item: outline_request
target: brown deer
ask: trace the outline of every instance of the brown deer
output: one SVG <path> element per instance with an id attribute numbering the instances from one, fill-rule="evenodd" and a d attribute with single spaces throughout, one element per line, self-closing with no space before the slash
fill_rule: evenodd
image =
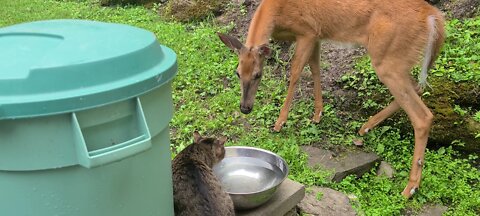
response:
<path id="1" fill-rule="evenodd" d="M 360 44 L 366 48 L 378 77 L 388 88 L 394 98 L 393 102 L 373 117 L 360 129 L 359 134 L 363 135 L 401 108 L 406 112 L 414 128 L 415 146 L 409 180 L 402 194 L 409 199 L 420 186 L 422 167 L 424 163 L 424 154 L 433 117 L 431 112 L 419 97 L 420 90 L 410 74 L 411 69 L 423 55 L 423 60 L 419 83 L 423 87 L 426 83 L 427 72 L 432 66 L 443 44 L 445 35 L 443 15 L 440 11 L 422 0 L 263 0 L 257 9 L 250 24 L 245 45 L 234 37 L 218 33 L 220 39 L 239 55 L 239 63 L 236 73 L 240 80 L 241 94 L 240 108 L 242 113 L 247 114 L 251 112 L 256 94 L 262 75 L 263 61 L 271 52 L 268 46 L 270 37 L 281 40 L 296 41 L 296 46 L 291 71 L 288 93 L 278 118 L 274 126 L 274 131 L 280 131 L 287 118 L 294 94 L 297 82 L 304 67 L 308 63 L 311 69 L 314 86 L 315 109 L 313 121 L 318 123 L 322 115 L 323 105 L 319 63 L 320 51 L 320 39 L 327 39 L 347 43 Z"/>

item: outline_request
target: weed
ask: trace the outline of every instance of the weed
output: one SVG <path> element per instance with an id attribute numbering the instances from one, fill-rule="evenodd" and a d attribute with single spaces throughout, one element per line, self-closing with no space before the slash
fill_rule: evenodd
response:
<path id="1" fill-rule="evenodd" d="M 474 116 L 473 119 L 478 122 L 480 122 L 480 111 L 477 111 Z"/>
<path id="2" fill-rule="evenodd" d="M 457 105 L 455 105 L 453 109 L 454 112 L 463 117 L 464 116 L 468 113 L 468 111 L 463 109 L 459 106 Z"/>

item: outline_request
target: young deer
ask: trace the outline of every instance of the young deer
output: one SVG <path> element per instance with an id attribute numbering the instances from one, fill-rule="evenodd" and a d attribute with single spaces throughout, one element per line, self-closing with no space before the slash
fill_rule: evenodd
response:
<path id="1" fill-rule="evenodd" d="M 393 102 L 373 117 L 360 129 L 359 134 L 364 134 L 401 108 L 406 112 L 414 128 L 415 146 L 409 180 L 402 194 L 406 197 L 411 197 L 420 186 L 422 166 L 424 162 L 424 154 L 433 117 L 430 111 L 422 101 L 419 95 L 420 90 L 410 75 L 411 70 L 423 55 L 422 70 L 420 76 L 420 85 L 425 86 L 427 71 L 431 68 L 444 42 L 444 18 L 440 11 L 422 0 L 343 0 L 339 1 L 329 0 L 263 0 L 256 11 L 250 25 L 245 45 L 233 37 L 219 33 L 220 40 L 239 55 L 239 63 L 236 73 L 240 80 L 241 92 L 240 110 L 247 115 L 252 110 L 256 92 L 260 83 L 264 58 L 271 53 L 268 44 L 270 37 L 281 40 L 296 41 L 296 46 L 291 71 L 288 93 L 278 118 L 274 126 L 274 131 L 279 131 L 286 121 L 300 74 L 307 62 L 311 69 L 314 83 L 315 108 L 313 122 L 319 122 L 322 115 L 323 105 L 319 63 L 320 47 L 319 39 L 327 39 L 347 43 L 361 44 L 367 49 L 379 80 L 386 85 L 394 98 Z"/>

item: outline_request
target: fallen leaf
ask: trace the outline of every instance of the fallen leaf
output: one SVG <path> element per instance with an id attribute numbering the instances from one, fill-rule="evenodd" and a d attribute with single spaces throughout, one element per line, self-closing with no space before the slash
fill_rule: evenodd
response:
<path id="1" fill-rule="evenodd" d="M 355 140 L 353 140 L 353 144 L 357 146 L 363 146 L 363 141 L 359 139 Z"/>

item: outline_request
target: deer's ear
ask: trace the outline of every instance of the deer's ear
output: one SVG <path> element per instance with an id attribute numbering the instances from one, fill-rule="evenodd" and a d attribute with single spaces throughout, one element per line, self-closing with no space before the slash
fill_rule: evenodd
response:
<path id="1" fill-rule="evenodd" d="M 202 138 L 198 131 L 195 131 L 193 134 L 194 139 L 194 143 L 197 144 L 199 143 Z"/>
<path id="2" fill-rule="evenodd" d="M 270 57 L 272 53 L 272 51 L 268 46 L 268 44 L 265 44 L 261 45 L 258 49 L 260 55 L 266 57 Z"/>
<path id="3" fill-rule="evenodd" d="M 225 34 L 219 33 L 217 33 L 217 34 L 222 42 L 228 47 L 232 50 L 236 52 L 238 52 L 243 46 L 243 44 L 236 38 Z"/>

